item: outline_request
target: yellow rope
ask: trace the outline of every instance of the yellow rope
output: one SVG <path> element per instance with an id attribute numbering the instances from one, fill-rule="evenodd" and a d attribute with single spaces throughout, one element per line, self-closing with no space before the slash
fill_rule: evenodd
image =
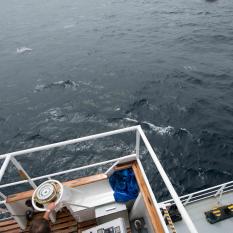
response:
<path id="1" fill-rule="evenodd" d="M 164 217 L 167 219 L 169 227 L 171 228 L 172 232 L 172 233 L 176 233 L 175 227 L 172 221 L 168 211 L 166 208 L 163 208 L 164 212 Z"/>

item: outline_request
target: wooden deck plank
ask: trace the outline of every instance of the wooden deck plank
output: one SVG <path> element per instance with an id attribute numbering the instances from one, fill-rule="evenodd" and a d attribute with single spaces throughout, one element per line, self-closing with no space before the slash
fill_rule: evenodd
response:
<path id="1" fill-rule="evenodd" d="M 74 227 L 72 226 L 77 226 L 77 222 L 73 221 L 68 221 L 70 222 L 66 222 L 61 224 L 57 224 L 51 225 L 51 227 L 52 231 L 59 230 L 60 228 L 60 230 L 65 228 Z"/>
<path id="2" fill-rule="evenodd" d="M 58 233 L 58 232 L 62 233 L 60 232 L 65 233 L 65 232 L 69 233 L 73 232 L 77 232 L 77 223 L 71 214 L 67 215 L 69 216 L 61 217 L 57 216 L 57 219 L 55 223 L 50 222 L 50 225 L 52 232 Z M 30 224 L 29 224 L 26 230 L 22 231 L 25 233 L 27 233 L 29 232 Z"/>
<path id="3" fill-rule="evenodd" d="M 71 216 L 61 217 L 63 218 L 58 218 L 56 219 L 56 223 L 54 224 L 58 224 L 73 220 L 74 220 L 73 216 L 69 215 Z"/>
<path id="4" fill-rule="evenodd" d="M 22 233 L 23 231 L 18 228 L 19 229 L 5 231 L 0 231 L 2 233 Z"/>
<path id="5" fill-rule="evenodd" d="M 106 179 L 107 179 L 107 175 L 103 174 L 96 174 L 98 175 L 87 176 L 89 177 L 84 177 L 69 181 L 65 182 L 63 182 L 64 185 L 72 188 L 83 185 L 88 184 L 99 181 Z M 8 196 L 6 200 L 6 203 L 10 203 L 15 202 L 17 201 L 31 198 L 34 190 L 29 190 L 27 191 L 11 195 Z"/>
<path id="6" fill-rule="evenodd" d="M 88 226 L 95 225 L 97 224 L 96 219 L 93 219 L 91 220 L 79 223 L 78 224 L 78 228 L 83 228 Z"/>
<path id="7" fill-rule="evenodd" d="M 62 229 L 62 233 L 77 233 L 77 226 L 73 226 L 75 227 L 71 227 L 66 229 Z M 58 230 L 53 231 L 53 233 L 61 233 L 61 230 L 60 229 Z"/>
<path id="8" fill-rule="evenodd" d="M 1 226 L 0 231 L 0 232 L 4 231 L 3 232 L 10 230 L 17 229 L 18 228 L 18 224 L 16 224 L 18 223 L 9 225 L 3 226 Z"/>
<path id="9" fill-rule="evenodd" d="M 68 226 L 64 224 L 59 226 L 56 228 L 52 228 L 51 226 L 51 229 L 52 233 L 61 233 L 61 232 L 63 233 L 68 232 L 66 233 L 77 232 L 77 224 L 73 224 L 69 226 Z M 29 229 L 28 229 L 24 231 L 22 232 L 24 233 L 28 233 L 29 231 Z"/>
<path id="10" fill-rule="evenodd" d="M 79 223 L 78 224 L 78 231 L 76 232 L 80 233 L 85 230 L 93 227 L 97 226 L 97 224 L 96 219 L 93 219 L 91 220 Z"/>
<path id="11" fill-rule="evenodd" d="M 78 228 L 78 231 L 76 232 L 80 233 L 86 230 L 97 226 L 97 224 L 93 224 L 93 225 L 86 226 L 82 228 Z"/>
<path id="12" fill-rule="evenodd" d="M 131 233 L 131 229 L 129 228 L 127 228 L 127 233 Z"/>
<path id="13" fill-rule="evenodd" d="M 15 220 L 9 220 L 5 221 L 1 221 L 0 223 L 0 227 L 3 226 L 7 225 L 16 224 Z"/>
<path id="14" fill-rule="evenodd" d="M 157 212 L 154 206 L 153 202 L 146 184 L 142 175 L 139 167 L 137 162 L 134 162 L 132 166 L 136 179 L 140 189 L 142 195 L 147 209 L 149 214 L 150 219 L 155 232 L 158 233 L 164 233 L 164 230 Z"/>
<path id="15" fill-rule="evenodd" d="M 71 217 L 71 216 L 70 212 L 68 212 L 63 210 L 56 213 L 56 219 L 59 220 L 64 218 Z M 42 218 L 44 214 L 44 212 L 37 212 L 39 213 L 35 213 L 33 218 Z"/>

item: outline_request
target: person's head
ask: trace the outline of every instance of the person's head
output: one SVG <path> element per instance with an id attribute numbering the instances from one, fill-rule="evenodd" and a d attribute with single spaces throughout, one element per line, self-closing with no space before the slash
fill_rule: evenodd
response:
<path id="1" fill-rule="evenodd" d="M 32 221 L 30 228 L 29 233 L 51 233 L 51 231 L 50 226 L 48 221 L 42 218 L 43 219 L 36 219 Z"/>

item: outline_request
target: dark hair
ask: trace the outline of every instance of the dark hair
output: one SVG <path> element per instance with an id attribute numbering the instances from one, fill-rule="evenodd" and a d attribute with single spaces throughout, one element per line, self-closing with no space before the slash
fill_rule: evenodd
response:
<path id="1" fill-rule="evenodd" d="M 30 228 L 29 233 L 51 233 L 51 231 L 50 226 L 48 221 L 42 218 L 43 219 L 36 219 L 32 221 Z"/>

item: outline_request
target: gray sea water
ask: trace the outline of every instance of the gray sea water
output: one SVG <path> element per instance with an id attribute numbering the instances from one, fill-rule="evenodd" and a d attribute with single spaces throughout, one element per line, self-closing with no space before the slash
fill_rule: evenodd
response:
<path id="1" fill-rule="evenodd" d="M 141 124 L 143 128 L 179 194 L 184 194 L 232 180 L 233 142 L 233 2 L 229 0 L 208 1 L 204 0 L 80 0 L 76 1 L 44 0 L 0 0 L 0 152 L 3 153 L 78 137 L 134 125 Z M 63 149 L 37 154 L 33 159 L 31 155 L 19 159 L 28 170 L 32 177 L 98 161 L 120 155 L 120 151 L 124 150 L 124 155 L 133 148 L 134 137 L 128 136 L 71 146 Z M 151 183 L 159 198 L 167 196 L 166 192 L 145 150 L 141 149 L 141 156 Z M 16 172 L 11 166 L 5 177 L 5 181 L 16 179 Z"/>

